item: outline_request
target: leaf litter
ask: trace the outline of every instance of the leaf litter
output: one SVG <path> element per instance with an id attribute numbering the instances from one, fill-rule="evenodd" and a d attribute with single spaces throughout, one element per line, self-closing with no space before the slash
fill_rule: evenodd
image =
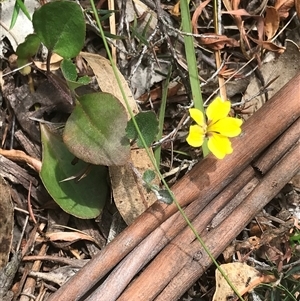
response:
<path id="1" fill-rule="evenodd" d="M 131 148 L 131 163 L 123 167 L 110 166 L 109 177 L 103 177 L 104 189 L 108 189 L 110 181 L 112 197 L 104 197 L 107 201 L 103 210 L 97 211 L 100 215 L 86 230 L 83 221 L 68 217 L 63 219 L 50 217 L 49 211 L 66 216 L 48 196 L 37 173 L 29 165 L 29 146 L 18 141 L 13 133 L 20 132 L 39 150 L 41 146 L 40 129 L 36 120 L 46 120 L 54 132 L 60 132 L 58 123 L 65 123 L 69 114 L 73 109 L 73 104 L 60 88 L 43 73 L 35 70 L 32 76 L 36 90 L 33 94 L 28 79 L 16 73 L 12 76 L 5 76 L 1 86 L 3 97 L 1 104 L 1 145 L 4 150 L 25 151 L 25 155 L 17 152 L 12 157 L 2 152 L 0 159 L 1 166 L 0 175 L 6 179 L 14 192 L 12 198 L 14 203 L 21 211 L 16 211 L 13 220 L 11 208 L 5 217 L 10 216 L 10 222 L 0 220 L 7 230 L 1 230 L 2 239 L 11 239 L 11 225 L 23 229 L 28 237 L 34 229 L 33 220 L 25 225 L 25 215 L 29 215 L 28 204 L 32 204 L 34 213 L 39 219 L 39 224 L 48 219 L 49 227 L 38 235 L 33 244 L 35 251 L 39 252 L 38 241 L 49 245 L 48 253 L 54 255 L 61 253 L 65 258 L 87 259 L 102 246 L 112 231 L 111 225 L 117 215 L 121 215 L 127 224 L 131 224 L 135 218 L 155 201 L 155 195 L 146 191 L 138 177 L 152 167 L 143 149 Z M 226 88 L 235 112 L 246 119 L 298 72 L 299 50 L 299 1 L 223 1 L 222 12 L 222 34 L 216 34 L 210 22 L 213 18 L 213 6 L 208 0 L 198 6 L 191 5 L 191 9 L 202 90 L 205 98 L 210 98 L 217 89 L 217 71 L 226 81 Z M 168 183 L 175 183 L 194 163 L 194 159 L 201 160 L 201 152 L 190 149 L 184 141 L 187 130 L 182 124 L 187 106 L 191 104 L 189 84 L 186 79 L 187 70 L 183 45 L 183 36 L 180 30 L 180 11 L 175 1 L 161 2 L 161 9 L 157 10 L 155 2 L 133 0 L 123 6 L 122 1 L 116 1 L 119 9 L 118 35 L 124 38 L 114 41 L 122 83 L 134 113 L 151 110 L 158 113 L 163 92 L 162 85 L 170 67 L 172 70 L 163 130 L 161 171 L 166 174 Z M 225 250 L 220 260 L 233 261 L 236 255 L 242 260 L 252 253 L 252 264 L 268 260 L 281 272 L 293 267 L 293 263 L 299 256 L 294 254 L 299 244 L 295 231 L 297 224 L 286 222 L 300 210 L 298 179 L 293 179 L 265 209 L 262 216 L 258 215 L 232 244 Z M 76 58 L 77 70 L 81 70 L 82 75 L 89 75 L 91 80 L 89 87 L 92 91 L 110 92 L 122 102 L 110 64 L 105 57 L 97 31 L 93 24 L 89 24 L 83 52 Z M 200 296 L 205 300 L 211 300 L 214 287 L 214 269 L 210 268 L 180 300 L 195 300 Z M 76 227 L 89 232 L 94 228 L 93 237 L 97 235 L 98 244 L 84 234 L 68 236 L 67 230 L 57 236 L 59 241 L 68 242 L 67 246 L 50 244 L 51 239 L 43 239 L 51 234 L 50 222 L 61 223 L 67 227 Z M 9 72 L 9 57 L 16 49 L 10 35 L 6 33 L 3 43 L 2 75 Z M 40 272 L 51 270 L 66 276 L 55 281 L 37 274 L 44 281 L 54 282 L 59 287 L 68 279 L 69 271 L 60 272 L 59 264 L 45 259 Z M 222 68 L 217 70 L 213 55 L 216 50 L 222 50 Z M 4 258 L 15 252 L 17 247 L 15 242 L 3 253 Z M 248 287 L 253 279 L 246 275 L 242 278 L 244 287 Z M 234 278 L 240 278 L 240 272 L 246 268 L 236 265 Z M 38 151 L 31 159 L 41 162 L 41 155 Z M 119 233 L 124 225 L 120 222 L 116 227 L 115 236 Z M 1 205 L 8 199 L 1 189 Z M 15 283 L 19 283 L 21 274 L 16 274 Z M 106 8 L 106 1 L 101 1 L 101 8 Z M 35 59 L 36 66 L 41 58 L 39 54 Z M 16 240 L 22 236 L 16 233 Z M 33 290 L 34 295 L 38 294 L 38 290 Z M 55 75 L 62 78 L 59 72 Z M 296 272 L 291 275 L 297 277 Z M 29 189 L 32 182 L 33 188 Z"/>

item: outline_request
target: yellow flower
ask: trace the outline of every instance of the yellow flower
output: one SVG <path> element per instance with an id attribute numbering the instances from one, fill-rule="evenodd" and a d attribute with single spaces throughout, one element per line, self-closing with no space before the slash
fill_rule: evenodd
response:
<path id="1" fill-rule="evenodd" d="M 223 101 L 219 96 L 211 102 L 206 111 L 208 121 L 206 124 L 203 114 L 200 110 L 193 108 L 189 110 L 190 116 L 196 123 L 196 125 L 190 125 L 189 133 L 186 139 L 189 144 L 194 147 L 200 147 L 203 143 L 205 138 L 208 138 L 208 149 L 219 159 L 223 159 L 227 154 L 231 154 L 233 150 L 231 146 L 231 143 L 228 137 L 234 137 L 239 135 L 241 131 L 242 120 L 228 116 L 231 106 L 230 101 Z"/>

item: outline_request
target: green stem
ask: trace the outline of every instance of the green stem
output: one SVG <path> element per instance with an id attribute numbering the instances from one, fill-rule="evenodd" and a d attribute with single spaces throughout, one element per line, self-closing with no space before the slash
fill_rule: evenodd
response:
<path id="1" fill-rule="evenodd" d="M 201 111 L 205 117 L 205 112 L 203 102 L 202 95 L 199 78 L 195 51 L 194 46 L 194 40 L 193 36 L 188 35 L 184 35 L 184 40 L 186 56 L 190 82 L 192 97 L 194 103 L 194 107 Z M 182 20 L 182 28 L 184 32 L 191 33 L 192 31 L 188 1 L 186 0 L 180 0 L 180 4 Z M 209 150 L 207 144 L 206 138 L 202 146 L 203 155 L 205 156 L 209 154 Z"/>
<path id="2" fill-rule="evenodd" d="M 162 97 L 161 104 L 159 112 L 159 131 L 157 137 L 158 142 L 162 137 L 164 121 L 165 117 L 166 104 L 167 100 L 168 88 L 170 80 L 171 74 L 171 67 L 168 73 L 167 77 L 164 81 L 162 85 Z M 154 155 L 156 160 L 157 165 L 159 166 L 161 157 L 161 145 L 158 145 L 154 151 Z"/>

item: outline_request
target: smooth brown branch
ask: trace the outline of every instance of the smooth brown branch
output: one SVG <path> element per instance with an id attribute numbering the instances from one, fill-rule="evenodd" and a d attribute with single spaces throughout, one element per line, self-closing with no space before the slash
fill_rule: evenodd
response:
<path id="1" fill-rule="evenodd" d="M 271 199 L 275 197 L 284 186 L 300 169 L 300 163 L 299 159 L 300 145 L 299 140 L 294 147 L 279 161 L 249 195 L 218 227 L 209 232 L 201 234 L 206 245 L 213 255 L 215 259 L 240 232 L 251 220 Z M 147 296 L 141 300 L 153 300 L 157 301 L 170 300 L 177 300 L 205 271 L 211 264 L 211 260 L 200 245 L 198 241 L 195 241 L 185 249 L 185 254 L 189 259 L 186 265 L 167 285 L 157 298 L 150 299 Z M 129 300 L 135 301 L 134 297 Z"/>

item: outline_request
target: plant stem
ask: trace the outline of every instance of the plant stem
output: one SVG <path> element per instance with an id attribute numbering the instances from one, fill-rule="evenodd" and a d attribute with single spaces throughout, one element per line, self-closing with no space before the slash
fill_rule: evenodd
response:
<path id="1" fill-rule="evenodd" d="M 184 40 L 186 56 L 190 82 L 192 97 L 194 103 L 194 107 L 201 111 L 205 117 L 205 112 L 203 102 L 202 95 L 199 78 L 196 57 L 194 46 L 194 40 L 193 36 L 188 35 L 184 35 Z M 192 32 L 190 16 L 188 2 L 187 0 L 180 0 L 181 13 L 182 19 L 182 28 L 184 32 L 190 33 Z M 209 152 L 206 138 L 202 146 L 203 155 L 206 156 Z"/>

